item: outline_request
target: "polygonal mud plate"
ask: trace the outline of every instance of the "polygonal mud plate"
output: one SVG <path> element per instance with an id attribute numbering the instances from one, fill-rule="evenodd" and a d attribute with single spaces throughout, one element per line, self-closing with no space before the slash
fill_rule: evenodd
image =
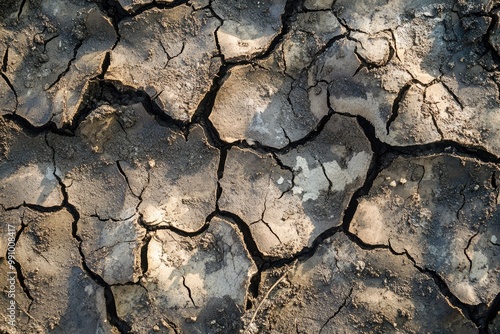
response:
<path id="1" fill-rule="evenodd" d="M 361 199 L 350 228 L 363 242 L 373 245 L 389 245 L 397 252 L 407 252 L 416 262 L 418 266 L 434 271 L 444 279 L 453 294 L 466 304 L 475 305 L 481 303 L 489 305 L 500 290 L 500 283 L 498 272 L 500 257 L 498 246 L 491 242 L 500 235 L 500 214 L 495 177 L 500 172 L 498 166 L 484 164 L 474 160 L 447 155 L 417 158 L 398 158 L 377 177 L 368 196 Z"/>
<path id="2" fill-rule="evenodd" d="M 71 138 L 49 135 L 50 144 L 55 148 L 58 173 L 66 186 L 70 201 L 79 211 L 81 215 L 98 217 L 103 220 L 126 220 L 139 211 L 143 223 L 149 225 L 171 226 L 189 232 L 196 231 L 204 225 L 206 218 L 215 208 L 219 152 L 207 143 L 204 132 L 200 126 L 194 126 L 187 140 L 182 135 L 162 126 L 151 116 L 147 113 L 141 104 L 129 106 L 115 106 L 103 105 L 92 112 L 79 126 L 76 137 Z"/>
<path id="3" fill-rule="evenodd" d="M 148 269 L 144 281 L 139 285 L 114 286 L 113 290 L 117 307 L 118 316 L 133 325 L 133 330 L 158 328 L 170 333 L 173 328 L 189 333 L 205 333 L 217 330 L 225 332 L 236 333 L 241 327 L 241 316 L 246 303 L 246 295 L 250 279 L 255 272 L 256 268 L 243 243 L 242 235 L 229 223 L 218 219 L 213 219 L 205 231 L 195 237 L 184 237 L 167 230 L 156 231 L 148 246 Z"/>
<path id="4" fill-rule="evenodd" d="M 210 88 L 212 81 L 220 66 L 220 58 L 216 57 L 217 51 L 214 34 L 220 24 L 218 20 L 212 16 L 209 10 L 194 11 L 190 6 L 181 5 L 171 9 L 151 9 L 131 18 L 120 21 L 119 28 L 121 40 L 111 54 L 111 62 L 105 78 L 126 86 L 143 91 L 150 95 L 165 113 L 175 119 L 182 121 L 189 121 L 194 114 L 200 102 Z"/>
<path id="5" fill-rule="evenodd" d="M 353 194 L 364 182 L 371 160 L 371 151 L 369 143 L 355 120 L 347 117 L 334 115 L 315 139 L 278 157 L 285 166 L 280 166 L 272 156 L 254 153 L 250 151 L 233 148 L 228 153 L 223 177 L 220 181 L 222 192 L 219 202 L 220 209 L 236 214 L 248 225 L 259 249 L 265 255 L 280 257 L 287 257 L 312 244 L 316 237 L 325 231 L 342 223 L 343 214 Z"/>
<path id="6" fill-rule="evenodd" d="M 325 85 L 319 84 L 308 86 L 305 74 L 296 81 L 284 73 L 284 69 L 277 58 L 272 57 L 261 62 L 260 66 L 246 65 L 238 66 L 231 69 L 217 95 L 210 119 L 223 141 L 230 142 L 245 140 L 250 143 L 258 142 L 263 145 L 274 148 L 282 148 L 307 136 L 329 112 L 327 101 L 327 90 Z"/>

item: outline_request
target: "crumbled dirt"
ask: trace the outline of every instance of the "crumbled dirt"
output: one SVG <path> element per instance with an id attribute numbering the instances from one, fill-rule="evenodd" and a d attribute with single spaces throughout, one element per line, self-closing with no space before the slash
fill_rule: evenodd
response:
<path id="1" fill-rule="evenodd" d="M 246 1 L 196 0 L 7 0 L 0 3 L 0 274 L 4 293 L 0 295 L 0 333 L 500 333 L 500 3 L 496 0 L 358 0 L 298 0 Z"/>

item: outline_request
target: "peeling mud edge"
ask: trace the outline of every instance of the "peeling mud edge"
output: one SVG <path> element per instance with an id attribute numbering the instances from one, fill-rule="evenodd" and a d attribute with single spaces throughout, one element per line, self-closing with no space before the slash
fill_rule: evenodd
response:
<path id="1" fill-rule="evenodd" d="M 107 319 L 111 325 L 118 329 L 120 333 L 130 333 L 132 327 L 127 323 L 118 317 L 116 307 L 114 296 L 112 292 L 111 287 L 102 277 L 95 273 L 87 266 L 84 253 L 81 246 L 82 240 L 78 233 L 78 223 L 81 216 L 75 206 L 69 203 L 69 198 L 66 187 L 59 175 L 57 175 L 56 170 L 55 149 L 50 145 L 46 136 L 45 138 L 47 146 L 52 150 L 52 159 L 54 166 L 54 170 L 53 174 L 60 186 L 63 197 L 62 207 L 66 209 L 71 215 L 73 219 L 72 228 L 72 237 L 78 242 L 78 250 L 80 255 L 82 268 L 93 281 L 104 289 L 104 294 L 106 307 Z"/>
<path id="2" fill-rule="evenodd" d="M 484 316 L 483 321 L 481 324 L 480 334 L 487 334 L 489 333 L 494 334 L 494 333 L 488 330 L 488 326 L 495 320 L 493 319 L 500 317 L 500 294 L 499 292 L 491 304 L 489 309 L 485 312 Z"/>

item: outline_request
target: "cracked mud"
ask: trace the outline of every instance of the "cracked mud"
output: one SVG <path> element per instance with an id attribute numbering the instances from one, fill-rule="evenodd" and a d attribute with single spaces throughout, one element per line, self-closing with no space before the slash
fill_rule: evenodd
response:
<path id="1" fill-rule="evenodd" d="M 0 299 L 3 333 L 500 333 L 500 7 L 497 0 L 423 0 L 415 1 L 273 0 L 269 1 L 173 0 L 7 0 L 0 5 L 0 275 L 4 289 Z M 9 264 L 8 230 L 15 241 L 15 259 Z M 15 299 L 9 296 L 7 278 L 15 272 Z M 7 308 L 15 301 L 15 324 L 9 323 Z"/>

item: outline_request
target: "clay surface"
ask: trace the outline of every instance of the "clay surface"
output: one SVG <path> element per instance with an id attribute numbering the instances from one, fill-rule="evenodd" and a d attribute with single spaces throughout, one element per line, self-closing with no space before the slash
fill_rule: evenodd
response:
<path id="1" fill-rule="evenodd" d="M 187 333 L 468 333 L 489 334 L 500 333 L 500 3 L 495 0 L 268 0 L 4 0 L 0 5 L 0 235 L 0 333 Z"/>

